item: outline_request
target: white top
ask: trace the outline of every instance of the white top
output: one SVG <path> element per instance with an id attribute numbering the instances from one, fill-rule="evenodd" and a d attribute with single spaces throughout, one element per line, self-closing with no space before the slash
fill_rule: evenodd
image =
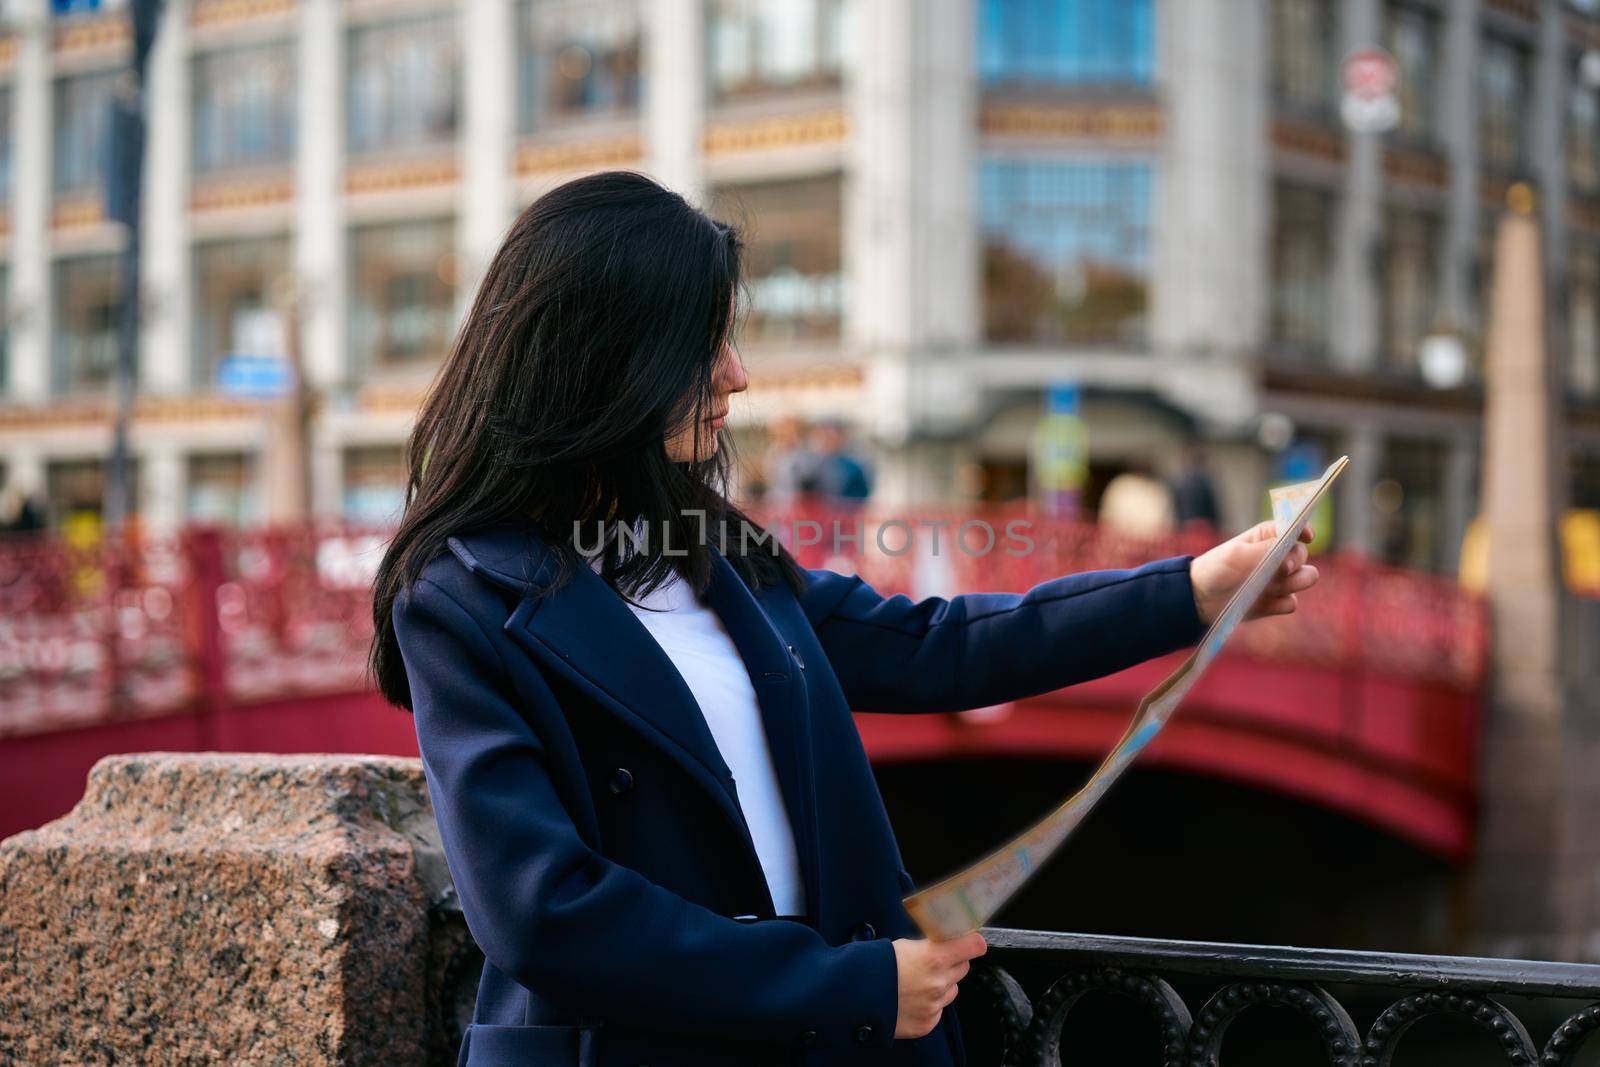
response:
<path id="1" fill-rule="evenodd" d="M 627 604 L 671 660 L 690 690 L 736 783 L 737 795 L 767 881 L 777 914 L 804 915 L 806 908 L 795 840 L 778 781 L 756 694 L 746 666 L 719 617 L 674 572 L 667 582 L 641 599 L 643 606 Z"/>

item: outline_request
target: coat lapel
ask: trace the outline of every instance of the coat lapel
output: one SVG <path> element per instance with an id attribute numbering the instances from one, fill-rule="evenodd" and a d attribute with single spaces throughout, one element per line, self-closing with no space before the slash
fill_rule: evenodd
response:
<path id="1" fill-rule="evenodd" d="M 732 775 L 689 688 L 670 659 L 618 595 L 587 566 L 580 566 L 567 585 L 543 597 L 524 596 L 505 624 L 508 634 L 548 668 L 579 686 L 674 759 L 713 796 L 739 830 L 753 861 L 760 865 L 731 781 Z M 782 792 L 795 837 L 810 913 L 816 915 L 818 868 L 809 737 L 796 703 L 802 698 L 787 645 L 731 565 L 713 549 L 712 579 L 705 595 L 738 649 L 754 686 Z M 449 548 L 471 571 L 514 592 L 526 593 L 553 580 L 557 563 L 539 538 L 526 529 L 504 527 L 450 539 Z"/>
<path id="2" fill-rule="evenodd" d="M 816 917 L 819 887 L 816 822 L 810 739 L 803 707 L 804 690 L 795 676 L 797 666 L 789 648 L 759 602 L 726 559 L 713 548 L 713 567 L 705 599 L 721 620 L 742 657 L 756 692 L 785 807 L 796 842 L 809 914 Z"/>

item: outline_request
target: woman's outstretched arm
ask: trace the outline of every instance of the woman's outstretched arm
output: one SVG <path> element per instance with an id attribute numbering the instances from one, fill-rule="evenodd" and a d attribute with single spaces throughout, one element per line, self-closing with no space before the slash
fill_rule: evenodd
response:
<path id="1" fill-rule="evenodd" d="M 411 690 L 420 749 L 446 857 L 472 935 L 492 963 L 520 983 L 582 1013 L 647 1028 L 758 1041 L 795 1042 L 814 1029 L 818 1046 L 888 1048 L 896 1031 L 898 1008 L 897 964 L 893 942 L 886 938 L 832 947 L 810 926 L 793 922 L 741 923 L 702 907 L 603 857 L 584 843 L 558 795 L 547 769 L 545 747 L 514 701 L 505 665 L 475 619 L 442 587 L 423 578 L 396 602 L 393 616 Z M 858 1040 L 857 1029 L 871 1024 L 871 1040 Z"/>
<path id="2" fill-rule="evenodd" d="M 1192 645 L 1272 544 L 1275 529 L 1269 521 L 1231 539 L 1199 557 L 1178 556 L 1131 569 L 1086 572 L 1045 581 L 1025 593 L 977 593 L 914 601 L 902 595 L 883 597 L 857 576 L 810 570 L 802 604 L 853 709 L 868 712 L 945 712 L 980 707 L 1032 696 L 1113 673 L 1151 658 Z M 1298 544 L 1252 614 L 1283 614 L 1294 610 L 1295 594 L 1316 582 L 1316 568 L 1304 565 L 1305 546 Z"/>

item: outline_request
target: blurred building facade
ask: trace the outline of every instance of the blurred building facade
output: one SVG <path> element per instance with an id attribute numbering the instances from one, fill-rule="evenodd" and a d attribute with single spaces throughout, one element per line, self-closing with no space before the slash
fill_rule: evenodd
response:
<path id="1" fill-rule="evenodd" d="M 401 503 L 403 436 L 481 271 L 518 208 L 566 177 L 604 167 L 642 168 L 750 230 L 752 307 L 742 343 L 753 384 L 735 427 L 756 448 L 774 416 L 844 417 L 871 446 L 885 503 L 1024 494 L 1034 432 L 1052 388 L 1077 390 L 1089 444 L 1088 502 L 1121 469 L 1177 473 L 1187 443 L 1203 441 L 1226 523 L 1257 519 L 1265 483 L 1298 473 L 1286 457 L 1352 455 L 1332 519 L 1334 542 L 1411 565 L 1451 569 L 1476 502 L 1483 399 L 1473 358 L 1459 376 L 1424 359 L 1424 338 L 1452 333 L 1479 354 L 1492 221 L 1514 179 L 1538 187 L 1572 442 L 1571 502 L 1600 507 L 1600 70 L 1600 3 L 1584 0 L 168 0 L 151 70 L 142 270 L 145 293 L 134 444 L 136 501 L 146 523 L 260 519 L 265 422 L 254 405 L 217 388 L 225 360 L 284 353 L 281 295 L 296 292 L 300 359 L 314 396 L 310 498 L 316 513 L 381 521 Z M 0 319 L 5 325 L 0 480 L 46 495 L 55 517 L 99 506 L 115 356 L 118 228 L 103 219 L 108 103 L 129 45 L 125 14 L 11 0 L 0 39 Z M 1382 136 L 1349 134 L 1339 121 L 1339 59 L 1363 45 L 1383 45 L 1400 63 L 1401 126 Z"/>

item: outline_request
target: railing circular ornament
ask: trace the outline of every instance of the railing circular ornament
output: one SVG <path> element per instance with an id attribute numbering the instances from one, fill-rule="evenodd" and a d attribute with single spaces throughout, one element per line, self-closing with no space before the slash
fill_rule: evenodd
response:
<path id="1" fill-rule="evenodd" d="M 1216 1067 L 1226 1030 L 1235 1017 L 1249 1007 L 1267 1005 L 1290 1008 L 1313 1022 L 1327 1054 L 1330 1067 L 1356 1067 L 1360 1059 L 1361 1041 L 1353 1022 L 1343 1007 L 1320 987 L 1261 982 L 1238 982 L 1220 989 L 1207 1003 L 1194 1023 L 1190 1034 L 1189 1053 L 1191 1067 Z"/>
<path id="2" fill-rule="evenodd" d="M 1492 998 L 1435 990 L 1407 996 L 1396 1002 L 1377 1017 L 1368 1033 L 1361 1067 L 1389 1067 L 1401 1038 L 1417 1021 L 1428 1016 L 1448 1014 L 1467 1018 L 1489 1032 L 1500 1045 L 1508 1063 L 1522 1067 L 1533 1067 L 1538 1061 L 1538 1054 L 1528 1033 L 1516 1016 Z"/>
<path id="3" fill-rule="evenodd" d="M 1600 1004 L 1594 1004 L 1576 1013 L 1559 1026 L 1547 1042 L 1539 1062 L 1542 1067 L 1574 1067 L 1577 1054 L 1591 1034 L 1600 1028 Z"/>
<path id="4" fill-rule="evenodd" d="M 1169 984 L 1157 976 L 1108 967 L 1072 971 L 1052 983 L 1035 1005 L 1033 1023 L 1025 1038 L 1028 1063 L 1048 1067 L 1060 1067 L 1060 1041 L 1066 1019 L 1077 1002 L 1087 993 L 1097 991 L 1107 992 L 1135 1000 L 1159 1026 L 1163 1044 L 1163 1067 L 1185 1067 L 1185 1040 L 1191 1024 L 1190 1014 L 1182 1000 Z"/>
<path id="5" fill-rule="evenodd" d="M 962 996 L 968 996 L 975 991 L 979 991 L 996 1006 L 999 1027 L 1004 1044 L 1000 1063 L 1007 1065 L 1016 1063 L 1033 1019 L 1032 1005 L 1019 983 L 1004 968 L 992 963 L 982 963 L 972 967 L 962 985 Z"/>

